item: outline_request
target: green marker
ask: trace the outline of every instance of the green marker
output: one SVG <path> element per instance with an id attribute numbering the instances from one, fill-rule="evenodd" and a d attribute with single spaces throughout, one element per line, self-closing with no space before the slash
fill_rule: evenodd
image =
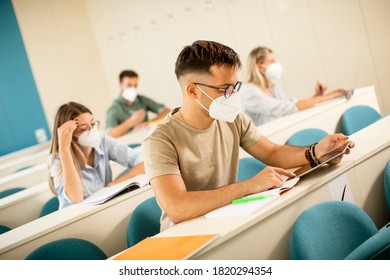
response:
<path id="1" fill-rule="evenodd" d="M 244 203 L 258 200 L 262 200 L 275 196 L 273 195 L 260 195 L 262 196 L 245 197 L 244 197 L 237 199 L 233 200 L 232 203 L 235 204 Z"/>

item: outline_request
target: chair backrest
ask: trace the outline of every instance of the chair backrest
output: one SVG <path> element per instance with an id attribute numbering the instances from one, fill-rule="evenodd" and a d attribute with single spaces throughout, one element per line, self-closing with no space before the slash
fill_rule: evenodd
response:
<path id="1" fill-rule="evenodd" d="M 2 234 L 6 232 L 11 230 L 12 229 L 4 225 L 0 225 L 0 234 Z"/>
<path id="2" fill-rule="evenodd" d="M 42 217 L 53 212 L 57 211 L 59 208 L 59 201 L 57 196 L 53 196 L 55 197 L 50 198 L 44 205 L 41 210 L 39 217 Z"/>
<path id="3" fill-rule="evenodd" d="M 86 240 L 75 238 L 67 238 L 50 242 L 43 245 L 37 248 L 29 254 L 27 255 L 26 260 L 102 260 L 107 259 L 107 256 L 98 246 L 91 242 Z"/>
<path id="4" fill-rule="evenodd" d="M 390 218 L 390 159 L 385 166 L 384 175 L 384 186 L 385 198 L 388 214 L 389 220 Z"/>
<path id="5" fill-rule="evenodd" d="M 242 181 L 252 177 L 262 170 L 262 169 L 266 167 L 266 164 L 252 157 L 245 157 L 247 158 L 242 158 L 239 160 L 238 175 L 238 181 Z"/>
<path id="6" fill-rule="evenodd" d="M 325 131 L 321 129 L 315 128 L 308 128 L 296 132 L 287 140 L 287 144 L 289 145 L 302 146 L 307 146 L 315 143 L 320 141 L 320 140 L 328 135 L 329 134 Z"/>
<path id="7" fill-rule="evenodd" d="M 14 171 L 14 173 L 25 170 L 29 168 L 33 167 L 33 165 L 29 165 L 21 167 Z"/>
<path id="8" fill-rule="evenodd" d="M 371 107 L 364 105 L 358 105 L 348 108 L 343 114 L 341 118 L 341 132 L 346 135 L 350 135 L 354 133 L 375 122 L 381 118 L 381 116 L 376 110 Z"/>
<path id="9" fill-rule="evenodd" d="M 290 240 L 290 255 L 291 259 L 304 260 L 338 260 L 346 258 L 351 252 L 379 231 L 369 216 L 358 206 L 349 202 L 343 201 L 327 201 L 311 207 L 304 211 L 297 219 L 293 227 Z"/>
<path id="10" fill-rule="evenodd" d="M 23 190 L 26 188 L 22 187 L 14 187 L 16 188 L 11 188 L 0 192 L 0 198 L 3 198 L 18 192 Z"/>
<path id="11" fill-rule="evenodd" d="M 144 239 L 159 233 L 160 231 L 160 218 L 162 212 L 157 202 L 155 196 L 147 199 L 138 205 L 133 212 L 131 216 L 128 224 L 127 233 L 127 239 L 128 247 L 132 246 Z"/>
<path id="12" fill-rule="evenodd" d="M 135 148 L 141 146 L 141 143 L 132 143 L 128 145 L 130 148 Z"/>
<path id="13" fill-rule="evenodd" d="M 390 260 L 390 227 L 385 227 L 381 229 L 377 233 L 367 240 L 346 257 L 346 259 L 351 260 Z"/>

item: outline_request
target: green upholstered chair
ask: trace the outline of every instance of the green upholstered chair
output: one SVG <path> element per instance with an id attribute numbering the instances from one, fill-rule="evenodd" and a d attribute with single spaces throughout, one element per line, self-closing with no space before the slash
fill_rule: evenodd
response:
<path id="1" fill-rule="evenodd" d="M 53 212 L 57 211 L 59 208 L 59 201 L 57 197 L 58 196 L 53 196 L 55 197 L 50 198 L 43 206 L 40 213 L 39 217 L 42 217 Z"/>
<path id="2" fill-rule="evenodd" d="M 367 240 L 348 255 L 345 259 L 350 260 L 390 260 L 390 227 L 387 226 L 381 229 L 377 233 Z"/>
<path id="3" fill-rule="evenodd" d="M 245 158 L 240 158 L 239 162 L 238 173 L 238 181 L 242 181 L 250 178 L 254 176 L 266 167 L 266 164 L 252 157 L 247 157 Z"/>
<path id="4" fill-rule="evenodd" d="M 6 232 L 11 230 L 12 229 L 4 225 L 0 225 L 0 234 L 2 234 Z"/>
<path id="5" fill-rule="evenodd" d="M 343 114 L 341 118 L 341 132 L 346 135 L 350 135 L 379 120 L 382 116 L 376 110 L 369 106 L 363 105 L 358 105 L 348 108 Z"/>
<path id="6" fill-rule="evenodd" d="M 160 219 L 162 211 L 157 203 L 155 196 L 147 199 L 138 205 L 133 212 L 129 220 L 127 231 L 127 240 L 128 248 L 136 244 L 142 240 L 146 238 L 154 235 L 160 233 Z"/>
<path id="7" fill-rule="evenodd" d="M 0 192 L 0 198 L 3 198 L 18 192 L 23 190 L 26 188 L 22 187 L 14 187 L 16 188 L 11 188 Z"/>
<path id="8" fill-rule="evenodd" d="M 128 145 L 130 148 L 135 148 L 141 146 L 141 143 L 132 143 Z"/>
<path id="9" fill-rule="evenodd" d="M 26 260 L 102 260 L 107 259 L 107 256 L 98 246 L 91 242 L 83 239 L 73 238 L 66 238 L 47 243 L 37 248 L 27 255 Z"/>
<path id="10" fill-rule="evenodd" d="M 28 169 L 34 166 L 35 165 L 29 165 L 21 167 L 14 171 L 14 173 Z"/>
<path id="11" fill-rule="evenodd" d="M 329 134 L 325 131 L 321 129 L 315 128 L 306 128 L 308 129 L 303 129 L 299 131 L 298 131 L 292 135 L 290 137 L 287 141 L 288 146 L 289 145 L 300 146 L 308 146 L 315 143 L 320 141 L 320 140 L 328 135 Z"/>
<path id="12" fill-rule="evenodd" d="M 353 259 L 382 259 L 390 257 L 390 228 L 385 228 L 379 231 L 369 216 L 359 207 L 352 203 L 344 201 L 327 201 L 313 206 L 306 210 L 299 216 L 294 224 L 291 234 L 290 243 L 290 258 L 296 260 L 330 260 Z"/>

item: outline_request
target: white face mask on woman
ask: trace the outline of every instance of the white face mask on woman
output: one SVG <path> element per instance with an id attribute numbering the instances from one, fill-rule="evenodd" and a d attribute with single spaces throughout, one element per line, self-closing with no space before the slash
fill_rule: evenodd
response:
<path id="1" fill-rule="evenodd" d="M 126 100 L 130 102 L 134 102 L 137 96 L 137 89 L 135 87 L 132 87 L 124 89 L 122 93 L 122 97 Z"/>
<path id="2" fill-rule="evenodd" d="M 225 121 L 229 122 L 233 122 L 241 110 L 241 105 L 239 96 L 237 92 L 231 95 L 227 98 L 223 95 L 215 99 L 212 98 L 208 95 L 197 85 L 196 85 L 208 98 L 212 100 L 212 101 L 208 110 L 197 98 L 196 100 L 200 106 L 209 112 L 209 116 L 217 120 Z"/>
<path id="3" fill-rule="evenodd" d="M 273 83 L 275 83 L 279 81 L 281 77 L 283 70 L 282 65 L 279 63 L 273 63 L 268 66 L 265 73 L 266 78 L 272 82 Z"/>
<path id="4" fill-rule="evenodd" d="M 89 147 L 98 148 L 100 144 L 101 139 L 100 138 L 100 134 L 96 125 L 95 127 L 88 131 L 83 132 L 79 137 L 78 140 L 78 144 L 85 147 Z"/>

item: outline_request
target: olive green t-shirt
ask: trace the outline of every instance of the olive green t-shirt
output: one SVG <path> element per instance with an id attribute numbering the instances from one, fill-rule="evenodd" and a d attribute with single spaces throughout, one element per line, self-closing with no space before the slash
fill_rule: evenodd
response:
<path id="1" fill-rule="evenodd" d="M 112 128 L 122 123 L 127 120 L 130 116 L 136 112 L 137 110 L 142 109 L 146 112 L 150 111 L 157 114 L 161 113 L 165 109 L 164 105 L 156 102 L 149 98 L 142 95 L 138 95 L 134 102 L 130 106 L 125 99 L 121 97 L 121 96 L 114 100 L 113 104 L 109 108 L 106 113 L 106 129 Z M 148 117 L 146 113 L 144 121 L 148 121 Z"/>
<path id="2" fill-rule="evenodd" d="M 239 147 L 246 148 L 256 143 L 262 135 L 249 118 L 249 117 L 242 113 L 238 115 L 233 123 L 215 120 L 210 127 L 205 130 L 192 128 L 172 115 L 179 110 L 176 108 L 169 113 L 163 121 L 156 126 L 156 128 L 149 132 L 144 139 L 142 145 L 146 175 L 149 181 L 154 178 L 163 175 L 172 174 L 181 175 L 188 191 L 209 190 L 237 182 L 239 155 Z M 161 230 L 163 230 L 173 225 L 173 224 L 163 210 L 161 221 Z"/>

